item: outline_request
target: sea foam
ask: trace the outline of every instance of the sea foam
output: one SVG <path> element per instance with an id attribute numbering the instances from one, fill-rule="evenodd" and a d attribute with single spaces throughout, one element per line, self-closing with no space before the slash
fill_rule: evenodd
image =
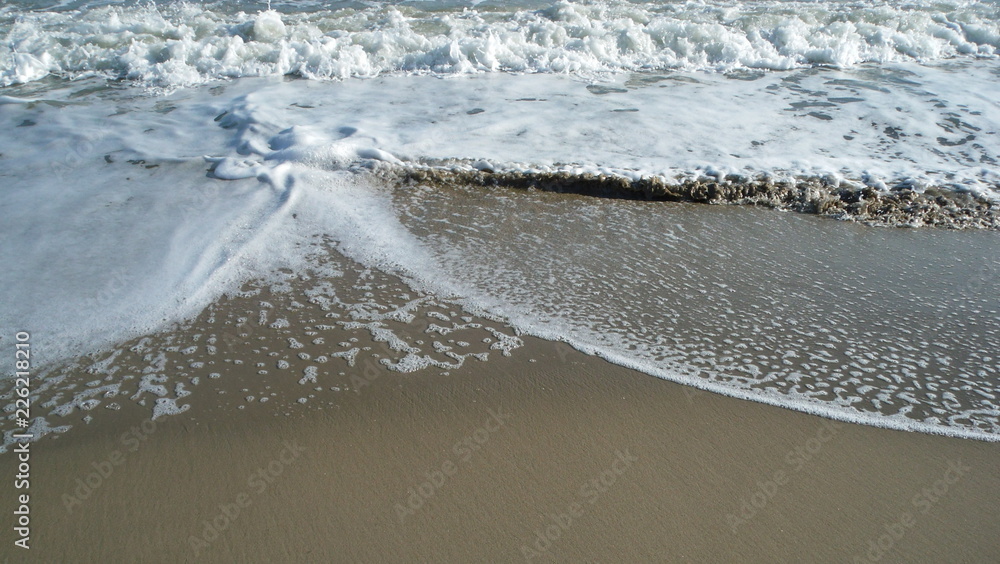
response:
<path id="1" fill-rule="evenodd" d="M 51 74 L 73 77 L 95 75 L 135 80 L 158 86 L 173 87 L 226 78 L 293 74 L 312 79 L 338 79 L 403 73 L 554 72 L 594 73 L 611 71 L 668 69 L 725 71 L 740 68 L 783 70 L 818 65 L 849 67 L 868 62 L 933 61 L 966 56 L 995 57 L 1000 49 L 1000 20 L 996 4 L 985 2 L 872 2 L 828 3 L 767 1 L 735 4 L 728 2 L 636 3 L 614 0 L 603 2 L 562 2 L 542 9 L 509 11 L 492 9 L 433 10 L 383 5 L 357 10 L 349 8 L 280 14 L 271 10 L 255 13 L 232 12 L 225 3 L 95 7 L 73 11 L 20 13 L 0 26 L 8 48 L 0 54 L 0 86 L 34 81 Z"/>

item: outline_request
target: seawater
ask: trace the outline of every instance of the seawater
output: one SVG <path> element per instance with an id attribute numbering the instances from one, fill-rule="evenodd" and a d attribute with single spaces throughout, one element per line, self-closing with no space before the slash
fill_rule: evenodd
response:
<path id="1" fill-rule="evenodd" d="M 720 392 L 851 421 L 994 440 L 1000 433 L 996 358 L 1000 269 L 996 230 L 952 231 L 919 227 L 927 214 L 875 222 L 919 229 L 886 228 L 769 211 L 585 198 L 488 187 L 490 175 L 708 182 L 738 184 L 749 179 L 869 196 L 915 195 L 914 204 L 970 219 L 950 224 L 990 226 L 1000 194 L 1000 99 L 1000 8 L 996 2 L 618 2 L 207 3 L 17 2 L 0 7 L 0 185 L 4 221 L 0 225 L 3 297 L 0 343 L 29 328 L 44 367 L 188 320 L 247 281 L 318 267 L 326 244 L 361 265 L 390 273 L 469 310 L 658 376 Z M 487 179 L 475 188 L 414 181 L 413 170 Z"/>

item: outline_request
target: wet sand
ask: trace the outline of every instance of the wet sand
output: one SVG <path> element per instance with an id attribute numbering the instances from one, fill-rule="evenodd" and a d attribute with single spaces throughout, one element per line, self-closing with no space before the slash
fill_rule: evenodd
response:
<path id="1" fill-rule="evenodd" d="M 692 390 L 583 355 L 563 345 L 528 338 L 514 354 L 450 371 L 403 375 L 384 370 L 362 386 L 301 405 L 288 399 L 302 394 L 295 378 L 271 379 L 277 399 L 253 409 L 235 410 L 206 388 L 190 397 L 190 411 L 149 422 L 149 410 L 130 402 L 55 440 L 42 440 L 31 447 L 31 551 L 12 548 L 13 530 L 2 528 L 5 561 L 68 562 L 294 561 L 313 562 L 547 562 L 710 561 L 887 562 L 996 561 L 1000 556 L 1000 445 L 836 423 L 818 417 Z M 245 366 L 201 385 L 236 394 L 255 373 Z M 9 454 L 0 458 L 0 472 L 12 477 L 15 463 Z M 12 479 L 3 483 L 3 499 L 13 500 Z M 95 489 L 79 489 L 88 478 Z M 87 475 L 104 470 L 101 480 Z"/>
<path id="2" fill-rule="evenodd" d="M 15 454 L 0 454 L 0 494 L 9 524 L 0 528 L 1 560 L 17 562 L 983 562 L 1000 561 L 1000 444 L 859 426 L 688 388 L 582 354 L 564 344 L 515 335 L 503 322 L 470 315 L 444 297 L 414 290 L 395 277 L 352 263 L 330 248 L 321 272 L 283 272 L 276 280 L 251 282 L 237 295 L 218 301 L 189 323 L 83 359 L 36 382 L 35 414 L 74 428 L 31 444 L 30 551 L 14 547 Z M 157 408 L 181 408 L 180 414 L 156 416 Z M 63 417 L 49 412 L 69 405 Z"/>

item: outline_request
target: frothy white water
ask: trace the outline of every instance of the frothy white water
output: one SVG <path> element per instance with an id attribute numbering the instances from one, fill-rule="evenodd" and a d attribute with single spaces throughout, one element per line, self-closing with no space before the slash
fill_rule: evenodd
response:
<path id="1" fill-rule="evenodd" d="M 6 190 L 0 254 L 9 268 L 0 277 L 8 296 L 0 321 L 5 331 L 34 327 L 53 361 L 142 333 L 195 312 L 235 284 L 276 267 L 300 265 L 311 234 L 336 234 L 346 251 L 365 263 L 401 272 L 433 271 L 431 257 L 396 221 L 388 192 L 360 186 L 349 171 L 466 159 L 453 166 L 531 171 L 564 170 L 683 176 L 757 173 L 827 175 L 881 187 L 901 180 L 970 190 L 996 197 L 999 107 L 983 101 L 994 65 L 935 70 L 915 65 L 856 71 L 805 71 L 747 81 L 712 75 L 626 75 L 596 86 L 559 76 L 399 77 L 337 83 L 244 80 L 227 87 L 182 91 L 166 97 L 144 97 L 101 87 L 98 79 L 32 98 L 4 97 L 0 115 L 13 134 L 0 140 Z M 461 294 L 439 279 L 440 291 Z M 711 99 L 699 114 L 688 109 Z"/>
<path id="2" fill-rule="evenodd" d="M 496 8 L 426 9 L 377 5 L 360 10 L 348 8 L 279 14 L 275 11 L 236 14 L 228 3 L 96 7 L 69 11 L 20 13 L 11 7 L 0 12 L 0 30 L 7 46 L 0 54 L 0 86 L 35 81 L 51 74 L 72 77 L 94 75 L 137 80 L 157 86 L 183 86 L 222 78 L 295 74 L 309 78 L 332 79 L 393 73 L 427 72 L 448 74 L 504 71 L 523 72 L 588 73 L 629 70 L 727 70 L 742 68 L 785 70 L 815 65 L 849 67 L 868 62 L 934 61 L 956 57 L 995 57 L 1000 51 L 1000 8 L 993 2 L 747 2 L 636 3 L 616 0 L 605 2 L 561 2 L 545 9 L 512 11 Z"/>
<path id="3" fill-rule="evenodd" d="M 272 120 L 292 127 L 272 141 L 255 135 L 239 142 L 251 152 L 250 162 L 301 160 L 332 170 L 340 169 L 360 155 L 413 166 L 431 162 L 467 169 L 474 167 L 523 172 L 608 173 L 627 177 L 658 176 L 672 180 L 722 176 L 823 177 L 885 190 L 902 182 L 919 190 L 930 187 L 968 191 L 992 199 L 1000 199 L 1000 107 L 988 95 L 1000 74 L 998 61 L 930 67 L 910 63 L 849 70 L 813 69 L 776 74 L 641 73 L 618 75 L 596 84 L 553 75 L 453 77 L 444 81 L 433 77 L 390 77 L 331 85 L 304 81 L 261 88 L 239 102 L 224 119 Z"/>
<path id="4" fill-rule="evenodd" d="M 790 73 L 757 75 L 628 74 L 594 85 L 564 76 L 392 77 L 339 83 L 253 79 L 150 97 L 107 86 L 99 78 L 0 102 L 0 118 L 12 134 L 0 139 L 6 189 L 0 251 L 5 302 L 0 318 L 0 336 L 31 329 L 40 359 L 52 362 L 145 333 L 190 315 L 251 277 L 309 266 L 316 235 L 339 241 L 339 249 L 359 262 L 407 277 L 414 285 L 460 299 L 471 309 L 506 316 L 523 329 L 664 377 L 785 406 L 891 426 L 997 439 L 999 418 L 992 351 L 997 347 L 996 270 L 979 270 L 997 265 L 993 232 L 917 240 L 905 234 L 874 236 L 867 229 L 828 222 L 813 231 L 770 231 L 767 221 L 706 223 L 696 215 L 684 221 L 624 207 L 607 209 L 491 194 L 482 208 L 449 209 L 447 196 L 432 190 L 400 195 L 362 173 L 383 168 L 436 164 L 531 170 L 573 169 L 631 174 L 715 174 L 721 171 L 832 174 L 874 184 L 907 178 L 988 191 L 996 176 L 998 107 L 988 94 L 995 61 L 934 67 L 903 64 L 847 71 L 810 69 Z M 869 274 L 851 264 L 851 254 L 871 252 L 876 247 L 885 270 Z M 914 275 L 897 292 L 894 280 L 929 267 L 920 253 L 929 252 L 941 280 Z M 891 299 L 874 312 L 873 329 L 859 324 L 883 293 Z M 787 236 L 804 243 L 797 256 L 781 256 Z M 832 319 L 851 329 L 843 336 L 822 325 Z M 798 286 L 798 260 L 807 266 L 807 287 Z M 595 249 L 609 250 L 617 262 L 593 256 Z M 753 268 L 780 263 L 778 275 Z M 840 260 L 829 262 L 809 255 L 812 250 Z M 573 231 L 594 224 L 596 233 Z"/>
<path id="5" fill-rule="evenodd" d="M 374 165 L 393 158 L 347 128 L 328 135 L 280 125 L 281 107 L 269 107 L 240 96 L 219 100 L 204 92 L 194 102 L 181 95 L 166 99 L 120 95 L 101 87 L 65 90 L 43 100 L 11 99 L 0 105 L 0 115 L 17 135 L 0 138 L 5 196 L 1 205 L 5 220 L 0 226 L 0 260 L 11 266 L 0 275 L 6 293 L 0 315 L 0 334 L 9 336 L 22 329 L 32 333 L 37 367 L 45 366 L 153 331 L 196 314 L 223 293 L 256 276 L 267 276 L 280 268 L 298 270 L 307 265 L 316 235 L 335 234 L 345 249 L 355 249 L 373 265 L 381 264 L 379 258 L 407 247 L 389 204 L 389 193 L 359 181 L 348 169 Z M 418 247 L 403 254 L 419 261 Z"/>
<path id="6" fill-rule="evenodd" d="M 974 233 L 938 240 L 939 233 L 878 232 L 816 220 L 768 221 L 769 214 L 723 216 L 646 204 L 594 201 L 535 194 L 419 187 L 397 191 L 390 205 L 382 190 L 361 188 L 339 193 L 352 201 L 326 202 L 335 217 L 325 228 L 346 242 L 340 249 L 356 260 L 404 275 L 417 286 L 454 295 L 473 311 L 502 316 L 527 333 L 568 342 L 583 350 L 657 376 L 745 398 L 867 424 L 996 440 L 1000 432 L 1000 390 L 991 352 L 1000 346 L 996 233 Z M 496 134 L 509 120 L 489 121 L 471 138 L 458 133 L 467 123 L 487 113 L 440 107 L 451 141 L 414 127 L 375 125 L 396 104 L 395 119 L 422 120 L 391 95 L 379 110 L 350 103 L 373 98 L 362 88 L 344 84 L 331 89 L 306 83 L 298 100 L 283 86 L 237 98 L 218 122 L 234 131 L 241 158 L 222 160 L 230 177 L 258 176 L 286 167 L 307 187 L 322 188 L 328 175 L 345 168 L 376 167 L 414 157 L 415 145 L 402 142 L 406 135 L 435 139 L 435 150 L 469 150 L 473 140 L 494 144 L 485 152 L 493 156 L 508 155 L 507 151 L 534 152 L 537 159 L 566 150 L 588 151 L 569 137 L 557 145 L 525 132 L 516 150 L 503 147 L 514 142 Z M 561 106 L 582 115 L 592 107 L 560 88 L 573 88 L 572 81 L 540 77 L 551 97 L 563 97 Z M 322 121 L 333 106 L 343 115 L 368 116 L 359 127 Z M 438 81 L 411 77 L 406 84 L 427 84 L 429 99 L 455 99 L 434 94 Z M 620 145 L 601 141 L 589 156 L 608 151 L 621 150 Z M 490 96 L 504 95 L 502 80 L 490 81 Z M 586 122 L 597 131 L 616 129 L 600 119 Z M 589 99 L 606 99 L 576 83 Z M 323 99 L 325 90 L 337 91 L 334 99 Z M 548 123 L 573 123 L 567 116 Z"/>
<path id="7" fill-rule="evenodd" d="M 550 194 L 466 189 L 444 190 L 418 186 L 397 195 L 400 220 L 433 251 L 444 270 L 467 285 L 471 305 L 501 313 L 526 333 L 569 343 L 587 353 L 666 379 L 738 397 L 870 425 L 1000 440 L 1000 391 L 995 351 L 1000 344 L 1000 302 L 996 297 L 1000 260 L 995 233 L 966 233 L 958 237 L 940 237 L 941 233 L 870 229 L 804 216 L 773 218 L 773 212 L 612 201 Z"/>

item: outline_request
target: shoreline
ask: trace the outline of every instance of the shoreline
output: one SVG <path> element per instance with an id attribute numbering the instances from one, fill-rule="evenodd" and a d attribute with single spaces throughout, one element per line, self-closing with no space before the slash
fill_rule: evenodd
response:
<path id="1" fill-rule="evenodd" d="M 625 0 L 477 4 L 299 4 L 52 2 L 29 0 L 0 8 L 12 55 L 0 58 L 0 116 L 9 134 L 0 141 L 5 206 L 0 343 L 7 351 L 0 456 L 0 562 L 588 562 L 1000 562 L 1000 106 L 993 95 L 1000 72 L 1000 12 L 994 2 L 863 5 L 825 2 L 646 4 Z"/>
<path id="2" fill-rule="evenodd" d="M 623 367 L 557 342 L 521 335 L 497 320 L 476 316 L 443 298 L 408 287 L 397 277 L 354 263 L 331 247 L 317 272 L 278 271 L 273 279 L 249 283 L 233 296 L 219 300 L 186 325 L 124 343 L 115 350 L 78 359 L 36 403 L 63 414 L 49 417 L 51 425 L 74 424 L 69 433 L 31 443 L 31 551 L 13 550 L 14 530 L 7 526 L 0 537 L 8 561 L 303 561 L 554 562 L 609 561 L 883 562 L 991 561 L 1000 557 L 995 510 L 1000 500 L 1000 449 L 993 443 L 841 423 L 806 413 L 703 391 Z M 0 457 L 0 472 L 13 477 L 18 459 L 10 452 Z M 0 496 L 16 500 L 13 480 L 1 480 Z"/>
<path id="3" fill-rule="evenodd" d="M 1000 490 L 1000 449 L 985 443 L 839 423 L 788 410 L 702 392 L 615 366 L 562 345 L 528 337 L 515 354 L 448 374 L 383 372 L 368 388 L 303 405 L 277 399 L 258 409 L 235 413 L 204 391 L 191 396 L 190 411 L 154 422 L 135 403 L 60 440 L 33 444 L 33 527 L 31 559 L 182 561 L 299 559 L 309 561 L 407 560 L 414 561 L 580 561 L 586 559 L 745 560 L 872 561 L 867 543 L 888 534 L 892 545 L 878 558 L 904 561 L 987 560 L 1000 554 L 993 516 Z M 81 494 L 80 481 L 103 468 L 112 472 L 68 510 L 65 495 Z M 301 388 L 287 378 L 273 389 L 290 397 Z M 216 383 L 233 394 L 244 384 L 234 378 Z M 13 457 L 4 456 L 0 465 L 9 474 Z M 113 463 L 113 452 L 121 451 L 124 462 Z M 12 561 L 21 561 L 22 553 L 7 551 Z"/>

